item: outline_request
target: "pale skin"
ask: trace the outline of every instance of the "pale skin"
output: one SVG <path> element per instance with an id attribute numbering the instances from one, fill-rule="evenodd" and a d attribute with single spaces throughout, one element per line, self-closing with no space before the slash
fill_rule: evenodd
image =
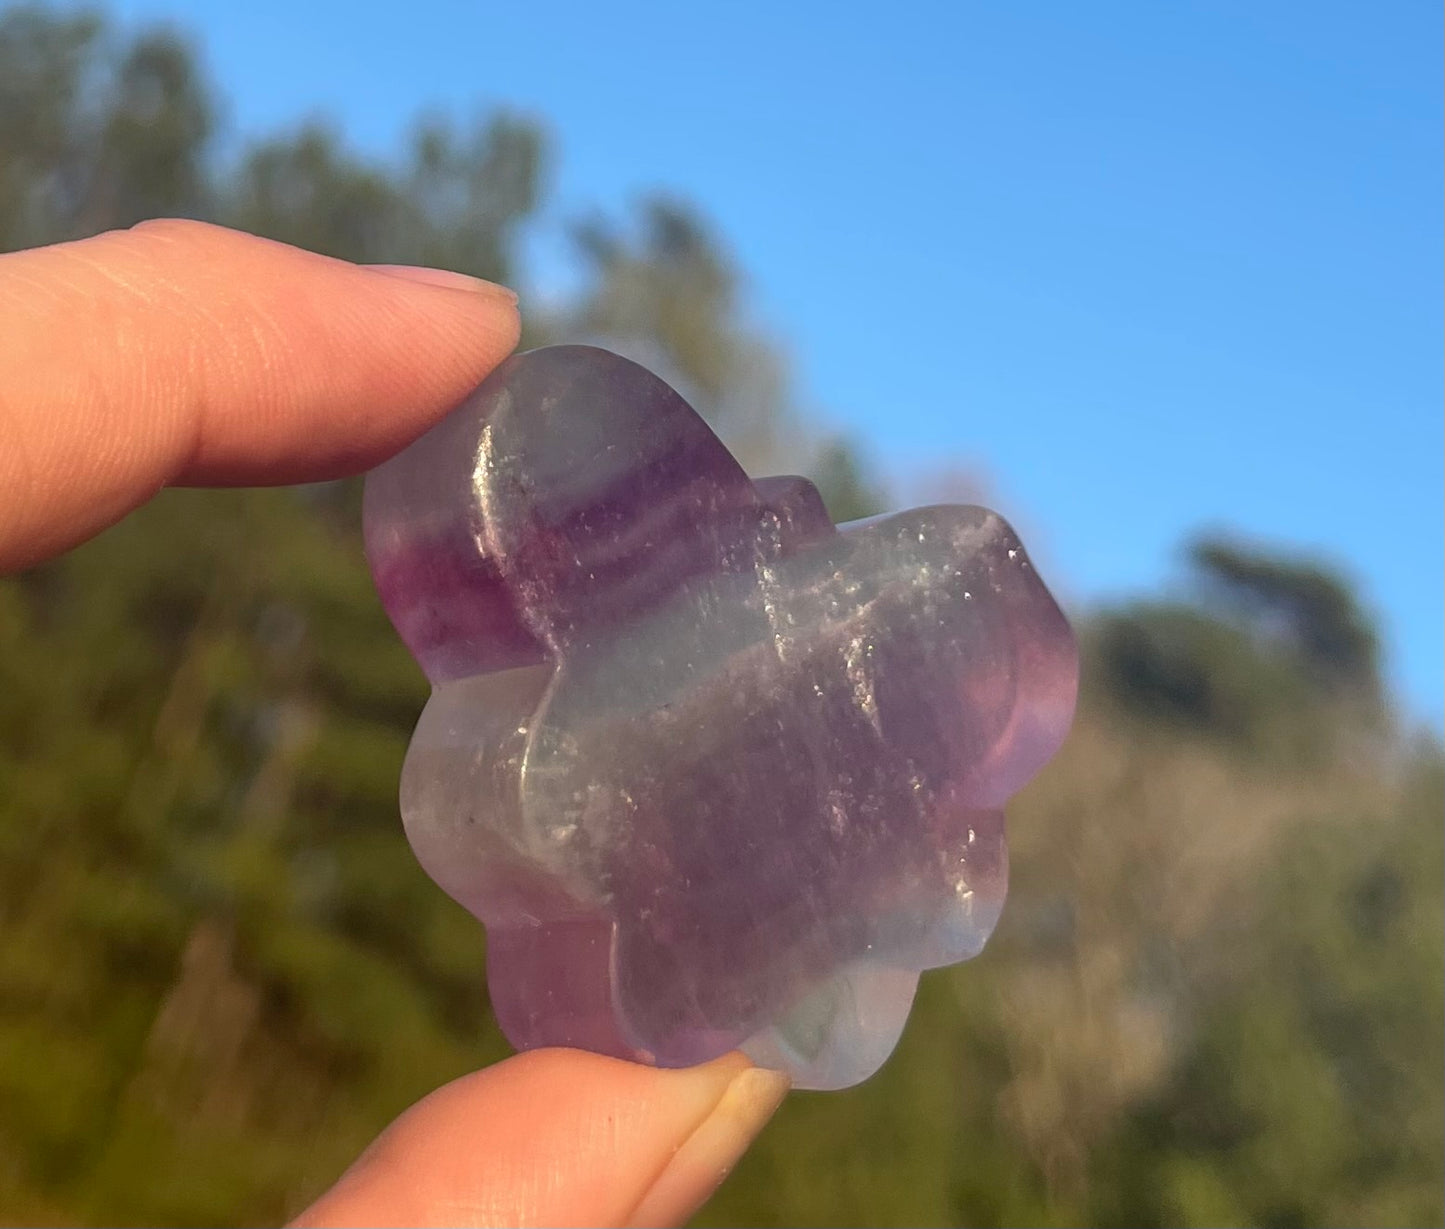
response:
<path id="1" fill-rule="evenodd" d="M 433 270 L 360 267 L 192 221 L 157 222 L 87 240 L 0 256 L 0 574 L 34 565 L 91 537 L 168 486 L 276 485 L 357 474 L 393 454 L 443 416 L 517 345 L 519 323 L 514 295 L 487 283 Z M 688 1071 L 661 1071 L 574 1051 L 545 1050 L 519 1056 L 435 1090 L 396 1120 L 295 1223 L 306 1225 L 662 1225 L 682 1222 L 711 1193 L 782 1099 L 788 1083 L 733 1054 Z"/>

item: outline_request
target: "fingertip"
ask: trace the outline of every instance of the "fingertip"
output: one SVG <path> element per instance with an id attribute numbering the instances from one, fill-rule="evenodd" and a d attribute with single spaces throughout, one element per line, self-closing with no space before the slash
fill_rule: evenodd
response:
<path id="1" fill-rule="evenodd" d="M 684 1219 L 711 1194 L 782 1100 L 788 1086 L 786 1076 L 757 1069 L 736 1052 L 701 1067 L 678 1071 L 660 1070 L 575 1051 L 539 1049 L 456 1081 L 421 1101 L 390 1126 L 339 1181 L 294 1223 L 301 1225 L 432 1223 L 660 1225 Z"/>
<path id="2" fill-rule="evenodd" d="M 518 301 L 518 294 L 510 288 L 472 275 L 426 266 L 374 264 L 365 266 L 370 271 L 419 284 L 469 292 L 495 298 L 505 303 L 516 305 Z"/>
<path id="3" fill-rule="evenodd" d="M 0 457 L 0 568 L 21 567 L 83 540 L 168 484 L 274 484 L 337 478 L 375 465 L 425 431 L 470 392 L 518 343 L 521 324 L 512 292 L 441 271 L 377 271 L 215 225 L 185 220 L 161 220 L 71 243 L 0 256 L 0 361 L 8 375 L 0 391 L 0 413 L 12 435 Z"/>
<path id="4" fill-rule="evenodd" d="M 629 1229 L 650 1229 L 682 1223 L 716 1190 L 783 1101 L 792 1084 L 785 1073 L 748 1066 L 732 1078 L 716 1105 L 680 1145 L 649 1185 L 625 1222 Z"/>

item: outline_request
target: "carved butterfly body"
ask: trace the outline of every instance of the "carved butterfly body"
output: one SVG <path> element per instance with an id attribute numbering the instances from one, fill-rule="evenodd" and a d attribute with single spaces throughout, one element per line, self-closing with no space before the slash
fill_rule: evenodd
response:
<path id="1" fill-rule="evenodd" d="M 435 685 L 403 771 L 402 806 L 409 838 L 428 873 L 489 926 L 489 984 L 498 1019 L 516 1045 L 567 1044 L 671 1066 L 703 1061 L 738 1045 L 811 1087 L 841 1087 L 867 1077 L 894 1048 L 921 969 L 973 956 L 994 927 L 1007 885 L 1001 805 L 1061 743 L 1072 713 L 1077 661 L 1070 629 L 1005 522 L 985 509 L 937 506 L 834 529 L 813 486 L 800 477 L 750 481 L 700 418 L 660 379 L 611 353 L 584 347 L 557 347 L 511 358 L 450 418 L 367 480 L 367 553 L 387 612 Z"/>

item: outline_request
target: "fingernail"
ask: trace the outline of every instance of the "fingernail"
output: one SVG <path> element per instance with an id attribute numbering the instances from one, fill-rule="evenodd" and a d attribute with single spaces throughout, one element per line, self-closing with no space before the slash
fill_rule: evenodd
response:
<path id="1" fill-rule="evenodd" d="M 635 1209 L 627 1224 L 633 1229 L 681 1224 L 713 1193 L 773 1115 L 790 1088 L 790 1079 L 782 1072 L 749 1067 L 729 1082 L 715 1107 L 672 1156 Z"/>
<path id="2" fill-rule="evenodd" d="M 486 280 L 448 270 L 419 266 L 377 264 L 366 266 L 372 270 L 393 277 L 412 282 L 452 289 L 462 290 L 504 298 L 513 303 L 517 303 L 518 295 L 511 289 Z"/>

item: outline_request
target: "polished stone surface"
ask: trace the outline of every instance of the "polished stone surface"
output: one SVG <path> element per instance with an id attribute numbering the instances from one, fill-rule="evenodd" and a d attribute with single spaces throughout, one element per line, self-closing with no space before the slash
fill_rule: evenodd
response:
<path id="1" fill-rule="evenodd" d="M 1078 670 L 1072 633 L 1009 526 L 979 507 L 936 506 L 834 528 L 815 489 L 802 478 L 750 479 L 678 394 L 641 367 L 599 349 L 564 346 L 512 357 L 450 417 L 366 480 L 367 553 L 386 611 L 434 685 L 402 773 L 402 811 L 410 842 L 433 879 L 487 925 L 491 1002 L 516 1046 L 570 1045 L 662 1065 L 689 1065 L 742 1046 L 757 1062 L 790 1070 L 801 1087 L 845 1087 L 872 1074 L 896 1044 L 921 971 L 978 953 L 997 920 L 1007 887 L 1002 805 L 1059 747 L 1071 719 Z"/>

